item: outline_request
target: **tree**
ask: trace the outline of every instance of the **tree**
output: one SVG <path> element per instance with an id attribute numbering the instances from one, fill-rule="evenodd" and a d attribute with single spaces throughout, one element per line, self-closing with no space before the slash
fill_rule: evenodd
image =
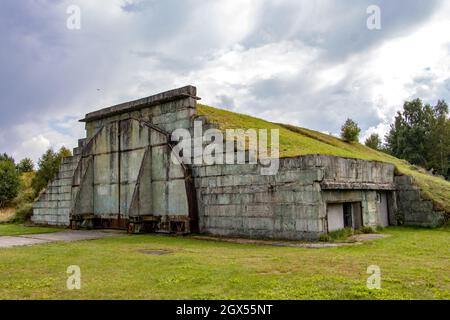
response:
<path id="1" fill-rule="evenodd" d="M 38 163 L 39 168 L 36 173 L 33 179 L 32 184 L 36 196 L 46 187 L 49 182 L 55 178 L 59 171 L 60 166 L 63 158 L 71 156 L 71 152 L 67 148 L 63 147 L 56 154 L 51 148 L 46 151 L 39 160 Z"/>
<path id="2" fill-rule="evenodd" d="M 20 180 L 19 175 L 13 162 L 9 160 L 0 160 L 0 207 L 3 207 L 14 199 L 17 195 L 19 190 L 20 184 Z"/>
<path id="3" fill-rule="evenodd" d="M 354 142 L 358 141 L 360 132 L 361 130 L 358 126 L 356 122 L 349 118 L 345 121 L 345 122 L 343 126 L 341 128 L 341 137 L 345 140 L 350 142 Z"/>
<path id="4" fill-rule="evenodd" d="M 375 150 L 381 150 L 382 148 L 382 142 L 378 134 L 374 133 L 373 133 L 365 140 L 365 144 L 366 146 Z"/>
<path id="5" fill-rule="evenodd" d="M 449 179 L 450 179 L 450 119 L 447 118 L 449 110 L 447 104 L 443 101 L 440 100 L 432 109 L 432 113 L 429 120 L 430 123 L 426 141 L 426 146 L 425 150 L 427 157 L 427 166 L 430 170 L 432 167 L 437 173 L 442 175 Z"/>
<path id="6" fill-rule="evenodd" d="M 58 157 L 60 161 L 61 164 L 62 159 L 68 157 L 72 156 L 72 152 L 68 149 L 66 147 L 62 146 L 59 150 L 58 153 Z"/>
<path id="7" fill-rule="evenodd" d="M 17 166 L 17 170 L 21 173 L 32 172 L 34 169 L 34 165 L 33 161 L 29 158 L 25 158 L 21 160 Z"/>
<path id="8" fill-rule="evenodd" d="M 1 154 L 0 155 L 0 161 L 11 161 L 12 163 L 16 163 L 15 162 L 14 158 L 5 153 Z"/>
<path id="9" fill-rule="evenodd" d="M 436 172 L 449 178 L 450 144 L 450 121 L 448 118 L 448 105 L 443 101 L 438 101 L 436 105 L 432 106 L 428 104 L 424 105 L 420 99 L 416 99 L 404 103 L 402 112 L 398 112 L 386 138 L 386 144 L 389 153 L 395 156 L 406 160 L 414 164 Z"/>

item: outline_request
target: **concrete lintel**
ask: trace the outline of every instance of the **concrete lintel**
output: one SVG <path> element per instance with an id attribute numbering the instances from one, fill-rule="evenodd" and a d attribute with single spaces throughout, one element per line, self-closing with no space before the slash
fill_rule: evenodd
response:
<path id="1" fill-rule="evenodd" d="M 135 111 L 139 110 L 143 108 L 168 102 L 186 98 L 193 98 L 199 100 L 200 98 L 196 96 L 196 87 L 190 85 L 167 91 L 154 95 L 144 98 L 123 103 L 106 108 L 93 112 L 86 114 L 84 119 L 78 120 L 81 122 L 89 122 L 100 119 L 123 113 Z"/>
<path id="2" fill-rule="evenodd" d="M 395 184 L 387 183 L 376 183 L 354 182 L 342 182 L 328 181 L 324 181 L 320 183 L 320 185 L 322 190 L 395 190 Z"/>

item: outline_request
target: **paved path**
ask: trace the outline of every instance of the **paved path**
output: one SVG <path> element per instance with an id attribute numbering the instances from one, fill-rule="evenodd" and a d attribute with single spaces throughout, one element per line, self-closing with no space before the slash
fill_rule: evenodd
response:
<path id="1" fill-rule="evenodd" d="M 107 230 L 103 231 L 92 231 L 70 230 L 60 232 L 39 234 L 33 234 L 13 236 L 0 236 L 0 248 L 8 248 L 16 246 L 27 246 L 31 245 L 63 241 L 67 242 L 85 240 L 90 240 L 113 237 L 119 237 L 127 235 L 125 232 L 117 231 L 111 231 Z"/>
<path id="2" fill-rule="evenodd" d="M 333 243 L 317 242 L 286 241 L 282 241 L 260 240 L 253 239 L 233 238 L 229 238 L 209 236 L 190 236 L 195 239 L 211 241 L 226 242 L 244 244 L 269 245 L 273 246 L 286 247 L 308 248 L 312 249 L 331 248 L 341 247 L 346 246 L 361 245 L 365 241 L 374 240 L 384 238 L 391 235 L 385 234 L 358 234 L 350 237 L 351 242 L 337 242 Z"/>

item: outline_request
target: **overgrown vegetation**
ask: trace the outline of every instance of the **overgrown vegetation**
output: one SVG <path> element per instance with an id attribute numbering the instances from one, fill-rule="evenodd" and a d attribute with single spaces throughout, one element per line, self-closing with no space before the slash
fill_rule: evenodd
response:
<path id="1" fill-rule="evenodd" d="M 381 232 L 383 229 L 382 227 L 378 227 L 374 228 L 369 226 L 362 226 L 359 230 L 355 230 L 351 228 L 346 228 L 340 229 L 323 234 L 320 235 L 319 241 L 326 242 L 351 242 L 355 241 L 349 238 L 354 235 L 361 234 L 372 234 Z"/>
<path id="2" fill-rule="evenodd" d="M 354 230 L 351 228 L 345 228 L 333 231 L 332 231 L 325 234 L 321 234 L 319 241 L 328 242 L 341 242 L 348 241 L 348 238 L 354 234 Z"/>
<path id="3" fill-rule="evenodd" d="M 197 114 L 208 116 L 211 121 L 218 124 L 222 129 L 231 128 L 279 129 L 280 137 L 280 157 L 292 157 L 309 154 L 320 154 L 380 161 L 394 164 L 398 174 L 403 174 L 413 176 L 416 184 L 423 190 L 422 194 L 427 198 L 433 201 L 436 209 L 443 210 L 450 213 L 450 182 L 436 176 L 431 175 L 426 171 L 405 161 L 355 142 L 348 142 L 330 135 L 311 130 L 290 125 L 280 124 L 270 122 L 246 115 L 236 113 L 199 104 L 197 110 Z"/>
<path id="4" fill-rule="evenodd" d="M 61 162 L 64 157 L 71 156 L 71 152 L 63 146 L 58 152 L 54 152 L 52 149 L 48 149 L 40 159 L 37 172 L 34 171 L 34 165 L 32 160 L 28 158 L 23 158 L 16 166 L 14 158 L 4 153 L 0 155 L 0 206 L 1 212 L 0 222 L 11 221 L 22 222 L 28 220 L 32 213 L 32 203 L 36 197 L 58 173 Z M 10 213 L 15 210 L 15 214 Z"/>
<path id="5" fill-rule="evenodd" d="M 71 156 L 71 151 L 64 147 L 62 147 L 58 152 L 54 152 L 51 148 L 46 151 L 39 160 L 38 164 L 39 168 L 36 173 L 32 181 L 32 187 L 35 193 L 35 196 L 38 196 L 41 191 L 46 187 L 49 182 L 55 178 L 58 172 L 63 158 Z"/>

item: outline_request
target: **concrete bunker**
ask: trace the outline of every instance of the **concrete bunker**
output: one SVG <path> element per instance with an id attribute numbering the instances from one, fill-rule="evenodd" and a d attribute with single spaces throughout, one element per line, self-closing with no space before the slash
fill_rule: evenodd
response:
<path id="1" fill-rule="evenodd" d="M 206 118 L 196 116 L 197 95 L 195 86 L 187 86 L 141 99 L 124 103 L 87 114 L 82 121 L 86 127 L 86 138 L 80 139 L 72 157 L 64 159 L 59 173 L 35 202 L 32 220 L 38 224 L 60 225 L 75 228 L 114 228 L 127 229 L 132 233 L 146 232 L 187 233 L 197 232 L 218 235 L 289 239 L 318 239 L 320 234 L 348 226 L 357 229 L 363 226 L 384 226 L 396 223 L 395 213 L 399 208 L 406 211 L 407 202 L 399 196 L 397 180 L 401 182 L 402 190 L 412 188 L 405 179 L 396 179 L 393 164 L 316 154 L 280 159 L 278 174 L 268 176 L 260 175 L 260 165 L 247 163 L 230 165 L 225 164 L 201 165 L 169 161 L 173 144 L 170 139 L 171 133 L 178 127 L 193 131 L 193 119 L 202 121 L 203 129 L 218 127 Z"/>

